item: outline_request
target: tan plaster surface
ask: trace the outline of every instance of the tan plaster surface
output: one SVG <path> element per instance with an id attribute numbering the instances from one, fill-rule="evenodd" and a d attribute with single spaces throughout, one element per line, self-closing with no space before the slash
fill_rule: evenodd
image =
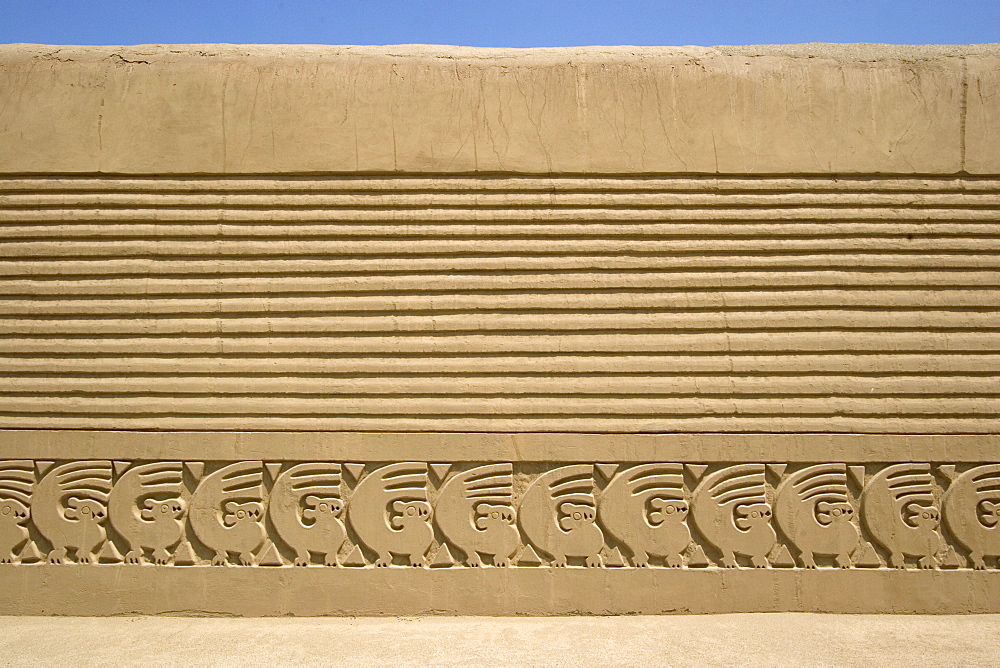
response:
<path id="1" fill-rule="evenodd" d="M 244 619 L 139 617 L 131 618 L 0 618 L 0 666 L 26 666 L 69 664 L 80 666 L 382 665 L 395 666 L 598 666 L 631 665 L 725 666 L 738 665 L 771 666 L 995 666 L 999 652 L 1000 615 L 949 616 L 770 614 L 737 614 L 733 615 L 609 618 L 487 619 L 471 617 L 371 619 Z"/>
<path id="2" fill-rule="evenodd" d="M 192 45 L 115 47 L 0 45 L 0 172 L 127 172 L 178 173 L 363 172 L 694 173 L 997 173 L 1000 163 L 983 119 L 996 117 L 999 54 L 995 45 L 932 47 L 868 45 L 800 45 L 769 47 L 601 47 L 517 50 L 409 45 L 385 47 Z"/>
<path id="3" fill-rule="evenodd" d="M 534 49 L 197 45 L 111 47 L 0 45 L 0 592 L 0 614 L 427 615 L 535 615 L 700 612 L 1000 612 L 1000 143 L 1000 46 L 806 45 L 785 46 Z"/>

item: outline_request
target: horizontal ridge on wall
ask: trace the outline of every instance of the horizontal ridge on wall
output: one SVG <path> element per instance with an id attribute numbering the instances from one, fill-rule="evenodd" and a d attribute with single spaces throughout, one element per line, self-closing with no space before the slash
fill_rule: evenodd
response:
<path id="1" fill-rule="evenodd" d="M 0 428 L 441 431 L 994 433 L 1000 407 L 1000 178 L 897 176 L 321 176 L 169 177 L 34 175 L 0 179 Z"/>

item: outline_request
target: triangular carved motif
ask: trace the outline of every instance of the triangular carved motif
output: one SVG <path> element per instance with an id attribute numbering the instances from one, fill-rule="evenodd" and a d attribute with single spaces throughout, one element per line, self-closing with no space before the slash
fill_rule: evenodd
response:
<path id="1" fill-rule="evenodd" d="M 625 560 L 618 546 L 609 551 L 608 551 L 604 560 L 605 567 L 623 567 L 627 565 Z"/>
<path id="2" fill-rule="evenodd" d="M 947 569 L 953 569 L 960 568 L 964 565 L 964 561 L 953 547 L 949 546 L 944 556 L 941 560 L 941 567 Z"/>
<path id="3" fill-rule="evenodd" d="M 200 481 L 204 473 L 205 464 L 202 462 L 185 462 L 184 467 L 193 478 L 196 481 Z"/>
<path id="4" fill-rule="evenodd" d="M 456 565 L 458 563 L 451 552 L 447 543 L 443 543 L 436 552 L 430 562 L 430 567 L 434 568 L 449 567 Z"/>
<path id="5" fill-rule="evenodd" d="M 711 566 L 711 563 L 701 546 L 693 543 L 688 552 L 687 566 L 694 568 L 702 568 Z"/>
<path id="6" fill-rule="evenodd" d="M 859 568 L 881 568 L 884 564 L 877 552 L 871 544 L 865 542 L 855 551 L 854 565 Z"/>
<path id="7" fill-rule="evenodd" d="M 359 546 L 355 545 L 348 555 L 341 562 L 343 566 L 350 567 L 363 567 L 367 565 L 367 563 Z"/>
<path id="8" fill-rule="evenodd" d="M 780 480 L 785 471 L 787 467 L 787 464 L 782 464 L 773 463 L 771 464 L 767 464 L 766 467 L 767 471 L 771 473 L 774 478 Z"/>
<path id="9" fill-rule="evenodd" d="M 769 561 L 773 567 L 780 568 L 793 568 L 796 564 L 787 546 L 782 544 L 773 550 L 769 557 Z"/>
<path id="10" fill-rule="evenodd" d="M 355 481 L 360 481 L 361 476 L 363 472 L 365 465 L 362 463 L 344 463 L 343 468 L 347 470 L 349 474 L 353 477 Z"/>
<path id="11" fill-rule="evenodd" d="M 527 545 L 521 553 L 517 561 L 518 566 L 541 566 L 543 562 L 531 545 Z"/>
<path id="12" fill-rule="evenodd" d="M 443 482 L 450 471 L 452 466 L 450 463 L 432 463 L 428 466 L 439 482 Z"/>
<path id="13" fill-rule="evenodd" d="M 700 481 L 706 470 L 707 470 L 708 466 L 703 464 L 685 464 L 686 469 L 696 481 Z"/>
<path id="14" fill-rule="evenodd" d="M 198 559 L 190 542 L 184 541 L 179 546 L 175 552 L 174 557 L 174 565 L 181 566 L 188 566 L 195 565 Z"/>
<path id="15" fill-rule="evenodd" d="M 607 463 L 596 463 L 596 468 L 604 479 L 610 481 L 617 471 L 619 467 L 619 464 Z"/>
<path id="16" fill-rule="evenodd" d="M 953 481 L 957 475 L 957 467 L 952 464 L 946 464 L 938 467 L 940 472 L 944 475 L 949 482 Z"/>
<path id="17" fill-rule="evenodd" d="M 29 540 L 17 555 L 22 563 L 35 563 L 43 560 L 45 555 L 40 552 L 34 541 Z"/>
<path id="18" fill-rule="evenodd" d="M 97 559 L 99 563 L 120 563 L 124 560 L 122 555 L 113 542 L 109 540 L 106 540 L 102 548 L 97 555 Z"/>
<path id="19" fill-rule="evenodd" d="M 265 463 L 264 466 L 268 473 L 272 481 L 276 480 L 281 470 L 282 464 L 279 462 L 275 463 Z"/>
<path id="20" fill-rule="evenodd" d="M 260 554 L 257 562 L 259 566 L 283 566 L 285 563 L 272 540 L 268 540 L 266 545 Z"/>

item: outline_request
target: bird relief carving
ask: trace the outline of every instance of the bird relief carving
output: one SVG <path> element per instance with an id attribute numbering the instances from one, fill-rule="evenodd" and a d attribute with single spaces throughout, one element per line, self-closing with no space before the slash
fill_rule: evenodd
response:
<path id="1" fill-rule="evenodd" d="M 92 563 L 96 561 L 96 552 L 106 539 L 105 522 L 107 518 L 108 501 L 112 486 L 112 463 L 108 461 L 77 461 L 55 466 L 38 482 L 33 495 L 32 520 L 43 536 L 53 545 L 47 557 L 49 563 L 64 563 L 72 551 L 78 563 Z"/>
<path id="2" fill-rule="evenodd" d="M 601 551 L 604 545 L 604 535 L 596 523 L 597 510 L 594 492 L 594 465 L 581 464 L 560 467 L 542 474 L 531 483 L 524 493 L 518 512 L 521 528 L 530 543 L 552 557 L 552 567 L 567 567 L 570 558 L 583 558 L 587 567 L 598 567 L 602 565 Z"/>
<path id="3" fill-rule="evenodd" d="M 222 566 L 229 564 L 229 554 L 238 554 L 238 564 L 246 566 L 255 564 L 255 553 L 265 540 L 263 469 L 261 461 L 244 461 L 227 465 L 202 479 L 190 499 L 190 521 L 195 534 L 202 543 L 215 553 L 211 565 Z"/>
<path id="4" fill-rule="evenodd" d="M 326 566 L 336 566 L 338 552 L 346 537 L 346 529 L 341 518 L 344 510 L 342 491 L 341 465 L 333 463 L 301 463 L 293 466 L 278 476 L 270 493 L 268 508 L 270 517 L 279 537 L 295 551 L 295 566 L 309 566 L 313 554 L 319 555 Z"/>
<path id="5" fill-rule="evenodd" d="M 513 466 L 509 463 L 480 466 L 452 476 L 442 487 L 436 504 L 435 517 L 437 524 L 450 543 L 466 554 L 467 565 L 476 567 L 483 566 L 482 555 L 489 557 L 495 567 L 508 567 L 520 544 L 520 538 L 516 527 L 512 496 L 513 490 Z"/>
<path id="6" fill-rule="evenodd" d="M 392 565 L 393 555 L 406 557 L 410 566 L 427 566 L 426 554 L 434 538 L 431 521 L 431 507 L 427 500 L 428 476 L 428 464 L 419 462 L 405 462 L 380 467 L 363 478 L 354 490 L 348 510 L 348 521 L 363 544 L 376 553 L 375 567 L 387 567 Z"/>

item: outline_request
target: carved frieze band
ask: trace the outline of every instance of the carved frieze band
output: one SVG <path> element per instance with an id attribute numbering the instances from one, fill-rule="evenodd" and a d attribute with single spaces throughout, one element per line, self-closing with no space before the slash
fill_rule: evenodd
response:
<path id="1" fill-rule="evenodd" d="M 734 568 L 998 568 L 1000 555 L 1000 464 L 886 464 L 674 463 L 614 464 L 602 463 L 392 463 L 308 462 L 54 461 L 0 460 L 0 564 L 100 564 L 389 567 L 480 566 Z"/>

